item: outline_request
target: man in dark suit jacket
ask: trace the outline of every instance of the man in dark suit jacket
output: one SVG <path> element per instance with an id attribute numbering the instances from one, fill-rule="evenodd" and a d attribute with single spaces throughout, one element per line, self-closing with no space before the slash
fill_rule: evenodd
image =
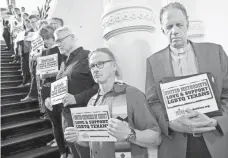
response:
<path id="1" fill-rule="evenodd" d="M 66 76 L 67 76 L 68 80 L 68 93 L 63 99 L 63 107 L 62 111 L 63 127 L 64 131 L 68 127 L 74 127 L 73 122 L 70 110 L 70 108 L 75 107 L 85 107 L 92 96 L 96 94 L 98 90 L 98 85 L 94 81 L 91 73 L 89 69 L 88 58 L 89 51 L 77 46 L 76 43 L 77 38 L 75 36 L 72 32 L 68 27 L 61 27 L 56 30 L 54 34 L 56 43 L 62 55 L 65 56 L 60 67 L 60 70 L 56 77 L 57 80 Z M 69 143 L 68 146 L 70 147 L 73 158 L 89 158 L 90 156 L 89 148 L 80 146 L 73 143 Z M 59 105 L 54 105 L 57 106 Z"/>
<path id="2" fill-rule="evenodd" d="M 221 46 L 213 43 L 194 43 L 188 40 L 187 39 L 187 32 L 189 23 L 186 9 L 179 3 L 171 3 L 163 8 L 162 9 L 160 15 L 160 20 L 163 33 L 169 38 L 170 45 L 164 49 L 154 54 L 148 58 L 147 63 L 146 92 L 146 96 L 151 110 L 155 115 L 163 134 L 162 137 L 163 140 L 158 151 L 158 158 L 228 158 L 228 102 L 228 58 Z M 192 75 L 206 72 L 210 72 L 215 77 L 218 88 L 218 93 L 220 97 L 221 106 L 223 115 L 209 118 L 204 114 L 192 110 L 188 110 L 188 113 L 173 121 L 168 121 L 165 109 L 161 102 L 162 97 L 159 93 L 159 82 L 165 77 L 172 77 Z"/>

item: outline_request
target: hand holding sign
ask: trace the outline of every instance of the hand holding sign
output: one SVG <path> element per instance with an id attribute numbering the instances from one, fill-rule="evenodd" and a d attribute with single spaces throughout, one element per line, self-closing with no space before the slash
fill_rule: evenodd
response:
<path id="1" fill-rule="evenodd" d="M 69 127 L 65 129 L 64 136 L 67 142 L 73 143 L 78 140 L 79 133 L 77 129 L 74 127 Z"/>
<path id="2" fill-rule="evenodd" d="M 200 115 L 202 118 L 203 113 L 202 115 L 195 111 L 191 110 L 187 110 L 187 114 L 185 114 L 181 116 L 175 120 L 169 122 L 169 127 L 174 131 L 185 133 L 200 133 L 207 132 L 213 130 L 215 130 L 215 127 L 208 127 L 209 124 L 211 124 L 211 120 L 210 119 L 206 119 L 206 114 L 204 119 L 198 119 Z"/>
<path id="3" fill-rule="evenodd" d="M 50 98 L 49 97 L 45 99 L 45 105 L 51 112 L 53 109 L 53 107 L 52 107 Z"/>
<path id="4" fill-rule="evenodd" d="M 115 137 L 118 141 L 122 141 L 126 140 L 131 131 L 131 129 L 129 127 L 127 122 L 119 120 L 114 118 L 110 118 L 108 122 L 108 128 L 107 126 L 108 132 L 109 134 Z"/>
<path id="5" fill-rule="evenodd" d="M 212 118 L 210 118 L 206 115 L 202 113 L 189 109 L 187 109 L 187 112 L 190 113 L 196 113 L 197 115 L 193 118 L 190 120 L 197 122 L 202 122 L 209 121 L 210 123 L 206 126 L 209 127 L 216 127 L 217 125 L 217 120 L 216 120 Z"/>
<path id="6" fill-rule="evenodd" d="M 74 95 L 67 93 L 63 99 L 63 106 L 66 107 L 67 107 L 67 105 L 77 104 L 76 103 L 76 101 Z"/>

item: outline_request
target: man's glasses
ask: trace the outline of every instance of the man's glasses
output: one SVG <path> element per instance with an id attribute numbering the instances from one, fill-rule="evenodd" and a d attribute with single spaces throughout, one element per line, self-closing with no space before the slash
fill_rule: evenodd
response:
<path id="1" fill-rule="evenodd" d="M 108 60 L 106 61 L 101 61 L 96 64 L 92 64 L 89 66 L 90 70 L 93 70 L 96 66 L 98 69 L 102 69 L 104 66 L 104 64 L 110 62 L 114 60 Z"/>
<path id="2" fill-rule="evenodd" d="M 61 43 L 68 37 L 72 35 L 70 34 L 65 37 L 60 39 L 55 40 L 55 42 L 56 44 Z"/>

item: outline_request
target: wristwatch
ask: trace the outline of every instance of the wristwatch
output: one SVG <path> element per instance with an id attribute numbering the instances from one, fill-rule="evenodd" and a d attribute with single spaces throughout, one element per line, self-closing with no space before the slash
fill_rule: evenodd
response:
<path id="1" fill-rule="evenodd" d="M 133 128 L 129 128 L 131 129 L 131 131 L 126 140 L 129 142 L 135 142 L 136 140 L 136 133 L 134 129 Z"/>

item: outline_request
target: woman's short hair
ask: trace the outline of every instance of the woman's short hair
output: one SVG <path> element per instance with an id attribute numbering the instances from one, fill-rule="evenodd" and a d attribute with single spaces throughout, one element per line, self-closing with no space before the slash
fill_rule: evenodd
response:
<path id="1" fill-rule="evenodd" d="M 43 25 L 39 31 L 39 35 L 45 40 L 46 39 L 54 38 L 54 33 L 55 29 L 50 25 L 44 25 L 44 27 Z"/>
<path id="2" fill-rule="evenodd" d="M 107 54 L 110 58 L 112 60 L 116 63 L 116 59 L 113 53 L 110 49 L 106 48 L 99 48 L 89 53 L 88 58 L 89 60 L 90 58 L 94 53 L 99 53 L 97 52 Z M 117 66 L 117 70 L 115 74 L 118 78 L 120 76 L 118 68 L 118 64 Z"/>

